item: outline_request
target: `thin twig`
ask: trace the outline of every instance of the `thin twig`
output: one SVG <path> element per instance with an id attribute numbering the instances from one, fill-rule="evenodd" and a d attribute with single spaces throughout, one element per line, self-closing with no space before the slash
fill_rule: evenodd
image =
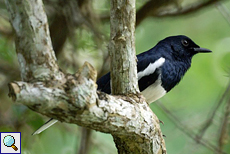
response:
<path id="1" fill-rule="evenodd" d="M 179 130 L 180 130 L 195 141 L 197 141 L 197 139 L 195 133 L 182 123 L 181 124 L 180 119 L 176 118 L 178 117 L 176 116 L 170 111 L 159 101 L 156 104 L 167 114 L 164 114 L 168 117 L 167 118 L 171 120 Z M 199 141 L 199 145 L 200 144 L 209 149 L 216 152 L 219 152 L 222 154 L 227 154 L 226 152 L 220 151 L 219 150 L 219 148 L 214 145 L 211 144 L 208 140 L 202 139 Z"/>
<path id="2" fill-rule="evenodd" d="M 215 3 L 217 10 L 218 8 L 218 11 L 222 14 L 224 18 L 228 23 L 229 25 L 230 23 L 230 11 L 226 8 L 225 4 L 224 6 L 221 2 L 216 2 L 216 5 Z"/>
<path id="3" fill-rule="evenodd" d="M 227 102 L 226 107 L 225 113 L 223 119 L 223 121 L 221 125 L 221 129 L 220 130 L 218 144 L 220 152 L 221 151 L 224 145 L 225 143 L 226 145 L 226 141 L 228 137 L 229 124 L 230 108 L 230 97 Z"/>
<path id="4" fill-rule="evenodd" d="M 223 102 L 224 100 L 228 95 L 230 91 L 230 81 L 224 93 L 221 98 L 218 102 L 217 104 L 210 113 L 209 115 L 211 116 L 206 120 L 206 121 L 203 127 L 200 129 L 199 134 L 196 135 L 196 141 L 199 142 L 205 133 L 208 128 L 212 123 L 214 117 L 218 109 Z"/>

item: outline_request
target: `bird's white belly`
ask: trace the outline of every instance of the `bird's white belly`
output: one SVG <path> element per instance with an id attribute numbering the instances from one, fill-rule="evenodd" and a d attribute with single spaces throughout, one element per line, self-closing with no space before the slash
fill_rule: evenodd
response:
<path id="1" fill-rule="evenodd" d="M 161 82 L 160 77 L 155 83 L 151 85 L 143 91 L 141 92 L 142 94 L 146 99 L 146 100 L 149 104 L 157 100 L 162 97 L 166 94 L 166 90 L 161 86 Z"/>

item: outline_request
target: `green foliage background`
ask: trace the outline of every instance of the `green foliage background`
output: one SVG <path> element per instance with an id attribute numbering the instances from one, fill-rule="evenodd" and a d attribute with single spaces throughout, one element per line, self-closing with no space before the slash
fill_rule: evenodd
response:
<path id="1" fill-rule="evenodd" d="M 171 35 L 186 35 L 193 39 L 197 44 L 213 51 L 211 54 L 199 54 L 194 57 L 192 62 L 192 66 L 179 85 L 156 103 L 152 103 L 151 107 L 154 112 L 165 124 L 161 126 L 163 134 L 166 136 L 165 140 L 167 149 L 169 154 L 188 154 L 192 153 L 199 154 L 209 154 L 214 152 L 200 144 L 197 143 L 177 127 L 175 123 L 170 118 L 171 116 L 164 112 L 158 103 L 162 104 L 168 108 L 178 119 L 183 129 L 189 132 L 198 133 L 210 114 L 210 113 L 221 97 L 229 81 L 230 65 L 230 25 L 214 5 L 212 5 L 193 14 L 175 17 L 153 18 L 148 18 L 137 27 L 136 32 L 136 52 L 140 53 L 151 48 L 160 40 Z M 0 89 L 0 101 L 1 121 L 4 121 L 4 125 L 0 125 L 0 132 L 9 131 L 18 131 L 22 132 L 22 154 L 29 154 L 45 153 L 50 154 L 69 154 L 76 153 L 80 142 L 81 128 L 75 125 L 59 123 L 55 125 L 39 135 L 35 136 L 31 136 L 32 132 L 45 122 L 43 119 L 47 119 L 21 105 L 15 104 L 7 97 L 7 86 L 3 89 Z M 98 132 L 94 132 L 91 143 L 90 154 L 112 154 L 117 153 L 111 136 L 107 134 L 103 134 Z M 221 122 L 224 115 L 226 101 L 218 110 L 210 126 L 204 136 L 204 139 L 214 145 L 217 145 Z M 0 60 L 9 62 L 7 64 L 17 67 L 17 61 L 15 52 L 11 42 L 7 41 L 0 33 Z M 90 37 L 83 33 L 82 41 L 79 42 L 79 46 L 87 50 L 87 48 L 92 52 L 94 52 L 92 48 L 93 44 L 89 41 Z M 227 153 L 230 153 L 230 144 L 228 139 L 224 148 Z M 97 4 L 98 10 L 102 9 L 106 10 L 108 6 L 102 6 L 105 8 L 100 8 L 103 4 Z M 107 31 L 109 36 L 109 26 L 105 24 L 103 28 Z M 230 3 L 225 1 L 224 5 L 230 10 Z M 11 123 L 18 123 L 17 127 Z M 230 135 L 230 130 L 227 134 Z"/>

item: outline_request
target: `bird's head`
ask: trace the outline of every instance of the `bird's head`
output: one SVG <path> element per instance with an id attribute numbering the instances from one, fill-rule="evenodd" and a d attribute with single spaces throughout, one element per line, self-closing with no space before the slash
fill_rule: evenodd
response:
<path id="1" fill-rule="evenodd" d="M 207 53 L 212 52 L 211 50 L 199 47 L 197 44 L 192 41 L 189 37 L 183 35 L 179 35 L 177 36 L 171 36 L 166 38 L 160 42 L 158 43 L 162 43 L 161 42 L 166 45 L 169 50 L 167 51 L 176 59 L 182 59 L 187 58 L 191 59 L 193 55 L 197 54 L 198 53 Z"/>

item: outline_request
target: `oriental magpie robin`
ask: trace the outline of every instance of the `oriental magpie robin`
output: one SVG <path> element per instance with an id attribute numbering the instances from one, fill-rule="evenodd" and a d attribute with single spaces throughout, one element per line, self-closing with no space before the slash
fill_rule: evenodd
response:
<path id="1" fill-rule="evenodd" d="M 194 43 L 191 39 L 187 37 L 182 35 L 172 36 L 166 38 L 162 40 L 155 46 L 149 50 L 138 55 L 137 56 L 138 61 L 137 62 L 138 84 L 141 92 L 146 99 L 147 103 L 152 103 L 163 96 L 179 83 L 182 78 L 191 65 L 191 61 L 193 56 L 198 53 L 206 53 L 211 52 L 211 50 L 199 47 L 198 45 Z M 98 90 L 109 94 L 111 93 L 110 78 L 110 73 L 108 73 L 101 77 L 97 82 L 98 86 Z M 51 119 L 33 133 L 33 135 L 38 134 L 52 125 L 58 121 L 54 119 Z"/>

